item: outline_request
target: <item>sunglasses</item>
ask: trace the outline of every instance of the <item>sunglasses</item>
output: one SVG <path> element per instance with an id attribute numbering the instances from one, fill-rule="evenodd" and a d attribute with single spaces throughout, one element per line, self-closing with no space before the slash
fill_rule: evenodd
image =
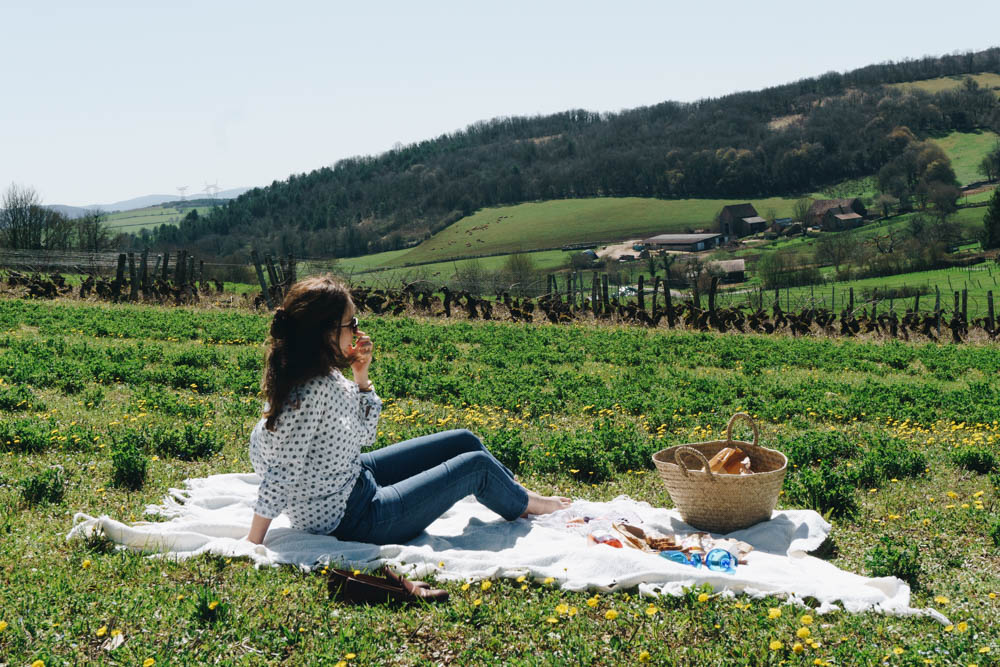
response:
<path id="1" fill-rule="evenodd" d="M 339 325 L 342 327 L 347 327 L 351 329 L 352 333 L 356 335 L 359 330 L 359 323 L 357 317 L 352 317 L 349 323 Z"/>

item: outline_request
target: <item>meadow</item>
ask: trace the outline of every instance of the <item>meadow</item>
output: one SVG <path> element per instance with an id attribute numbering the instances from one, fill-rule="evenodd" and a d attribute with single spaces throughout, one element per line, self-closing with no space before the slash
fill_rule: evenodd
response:
<path id="1" fill-rule="evenodd" d="M 179 208 L 165 204 L 158 206 L 154 206 L 126 211 L 121 211 L 108 214 L 106 223 L 108 228 L 113 231 L 125 231 L 131 233 L 136 233 L 142 229 L 154 228 L 162 224 L 179 224 L 182 218 L 193 208 L 191 207 Z M 200 215 L 206 214 L 212 207 L 193 207 Z"/>
<path id="2" fill-rule="evenodd" d="M 365 317 L 361 323 L 377 343 L 372 378 L 385 403 L 376 446 L 448 428 L 470 428 L 531 487 L 593 500 L 607 500 L 624 493 L 662 507 L 672 504 L 648 457 L 663 446 L 718 438 L 731 412 L 748 411 L 761 421 L 763 443 L 787 453 L 791 463 L 779 507 L 811 507 L 830 517 L 835 528 L 822 556 L 850 572 L 902 576 L 913 584 L 913 607 L 933 606 L 952 620 L 946 627 L 927 619 L 837 612 L 821 616 L 776 598 L 724 597 L 705 587 L 679 597 L 640 598 L 634 590 L 600 594 L 564 592 L 552 581 L 478 581 L 442 584 L 453 596 L 446 605 L 402 609 L 352 607 L 327 598 L 322 569 L 307 574 L 290 568 L 256 570 L 243 560 L 204 557 L 177 563 L 116 551 L 105 541 L 65 542 L 74 511 L 134 520 L 186 478 L 248 470 L 247 436 L 259 413 L 258 387 L 269 319 L 250 312 L 0 299 L 0 663 L 100 662 L 152 665 L 180 663 L 481 664 L 994 664 L 1000 648 L 1000 577 L 994 563 L 1000 540 L 1000 421 L 1000 349 L 991 345 L 951 345 L 707 334 L 594 325 L 560 326 Z M 140 462 L 147 470 L 138 490 L 129 490 L 121 471 L 137 475 Z"/>
<path id="3" fill-rule="evenodd" d="M 937 93 L 947 90 L 952 90 L 964 85 L 964 78 L 972 78 L 980 87 L 994 89 L 1000 96 L 1000 74 L 986 72 L 977 74 L 958 76 L 948 76 L 918 81 L 888 84 L 892 87 L 896 87 L 904 90 L 910 88 L 922 90 L 929 93 Z"/>

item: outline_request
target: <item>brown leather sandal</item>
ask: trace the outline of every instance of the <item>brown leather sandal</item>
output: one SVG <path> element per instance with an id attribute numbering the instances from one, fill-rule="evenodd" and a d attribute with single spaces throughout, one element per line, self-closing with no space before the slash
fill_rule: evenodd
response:
<path id="1" fill-rule="evenodd" d="M 391 576 L 379 577 L 333 568 L 329 570 L 328 590 L 331 597 L 337 596 L 343 601 L 358 604 L 377 604 L 381 603 L 398 604 L 412 604 L 420 601 L 435 602 L 447 601 L 449 595 L 447 591 L 440 589 L 433 589 L 424 582 L 412 582 L 386 568 L 385 571 Z"/>

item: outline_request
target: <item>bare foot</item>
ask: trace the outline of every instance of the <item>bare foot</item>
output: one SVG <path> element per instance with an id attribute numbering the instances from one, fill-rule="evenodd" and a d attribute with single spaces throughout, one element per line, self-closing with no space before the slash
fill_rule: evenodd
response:
<path id="1" fill-rule="evenodd" d="M 528 490 L 529 501 L 526 510 L 521 516 L 548 514 L 559 510 L 568 508 L 571 503 L 571 499 L 567 497 L 557 496 L 544 496 Z"/>

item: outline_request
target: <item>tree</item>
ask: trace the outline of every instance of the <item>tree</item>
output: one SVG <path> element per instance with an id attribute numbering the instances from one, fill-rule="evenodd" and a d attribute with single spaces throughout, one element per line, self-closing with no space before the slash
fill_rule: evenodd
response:
<path id="1" fill-rule="evenodd" d="M 812 206 L 813 200 L 809 198 L 801 198 L 794 203 L 793 210 L 793 216 L 796 221 L 801 222 L 805 226 L 807 222 L 808 213 Z"/>
<path id="2" fill-rule="evenodd" d="M 991 199 L 983 220 L 984 227 L 981 239 L 983 248 L 988 249 L 1000 248 L 1000 188 L 996 188 Z"/>
<path id="3" fill-rule="evenodd" d="M 823 232 L 817 242 L 815 256 L 818 261 L 833 265 L 835 270 L 839 273 L 841 264 L 845 263 L 854 253 L 858 246 L 858 242 L 854 234 L 847 232 Z"/>
<path id="4" fill-rule="evenodd" d="M 941 222 L 945 221 L 958 210 L 957 201 L 961 193 L 959 189 L 954 185 L 938 182 L 932 182 L 928 187 L 928 199 L 934 206 L 934 214 Z"/>
<path id="5" fill-rule="evenodd" d="M 1000 178 L 1000 141 L 998 141 L 994 148 L 983 158 L 978 167 L 978 172 L 984 176 L 987 181 L 994 181 Z"/>
<path id="6" fill-rule="evenodd" d="M 85 215 L 75 220 L 76 246 L 79 250 L 90 251 L 100 251 L 109 249 L 112 245 L 111 233 L 106 224 L 107 215 L 98 208 L 90 211 Z M 149 231 L 143 228 L 142 232 L 146 232 L 146 239 L 148 239 Z M 144 239 L 140 232 L 140 240 Z"/>
<path id="7" fill-rule="evenodd" d="M 0 212 L 0 241 L 4 246 L 14 249 L 40 249 L 42 245 L 42 235 L 47 214 L 36 191 L 32 188 L 11 184 L 4 194 Z"/>

